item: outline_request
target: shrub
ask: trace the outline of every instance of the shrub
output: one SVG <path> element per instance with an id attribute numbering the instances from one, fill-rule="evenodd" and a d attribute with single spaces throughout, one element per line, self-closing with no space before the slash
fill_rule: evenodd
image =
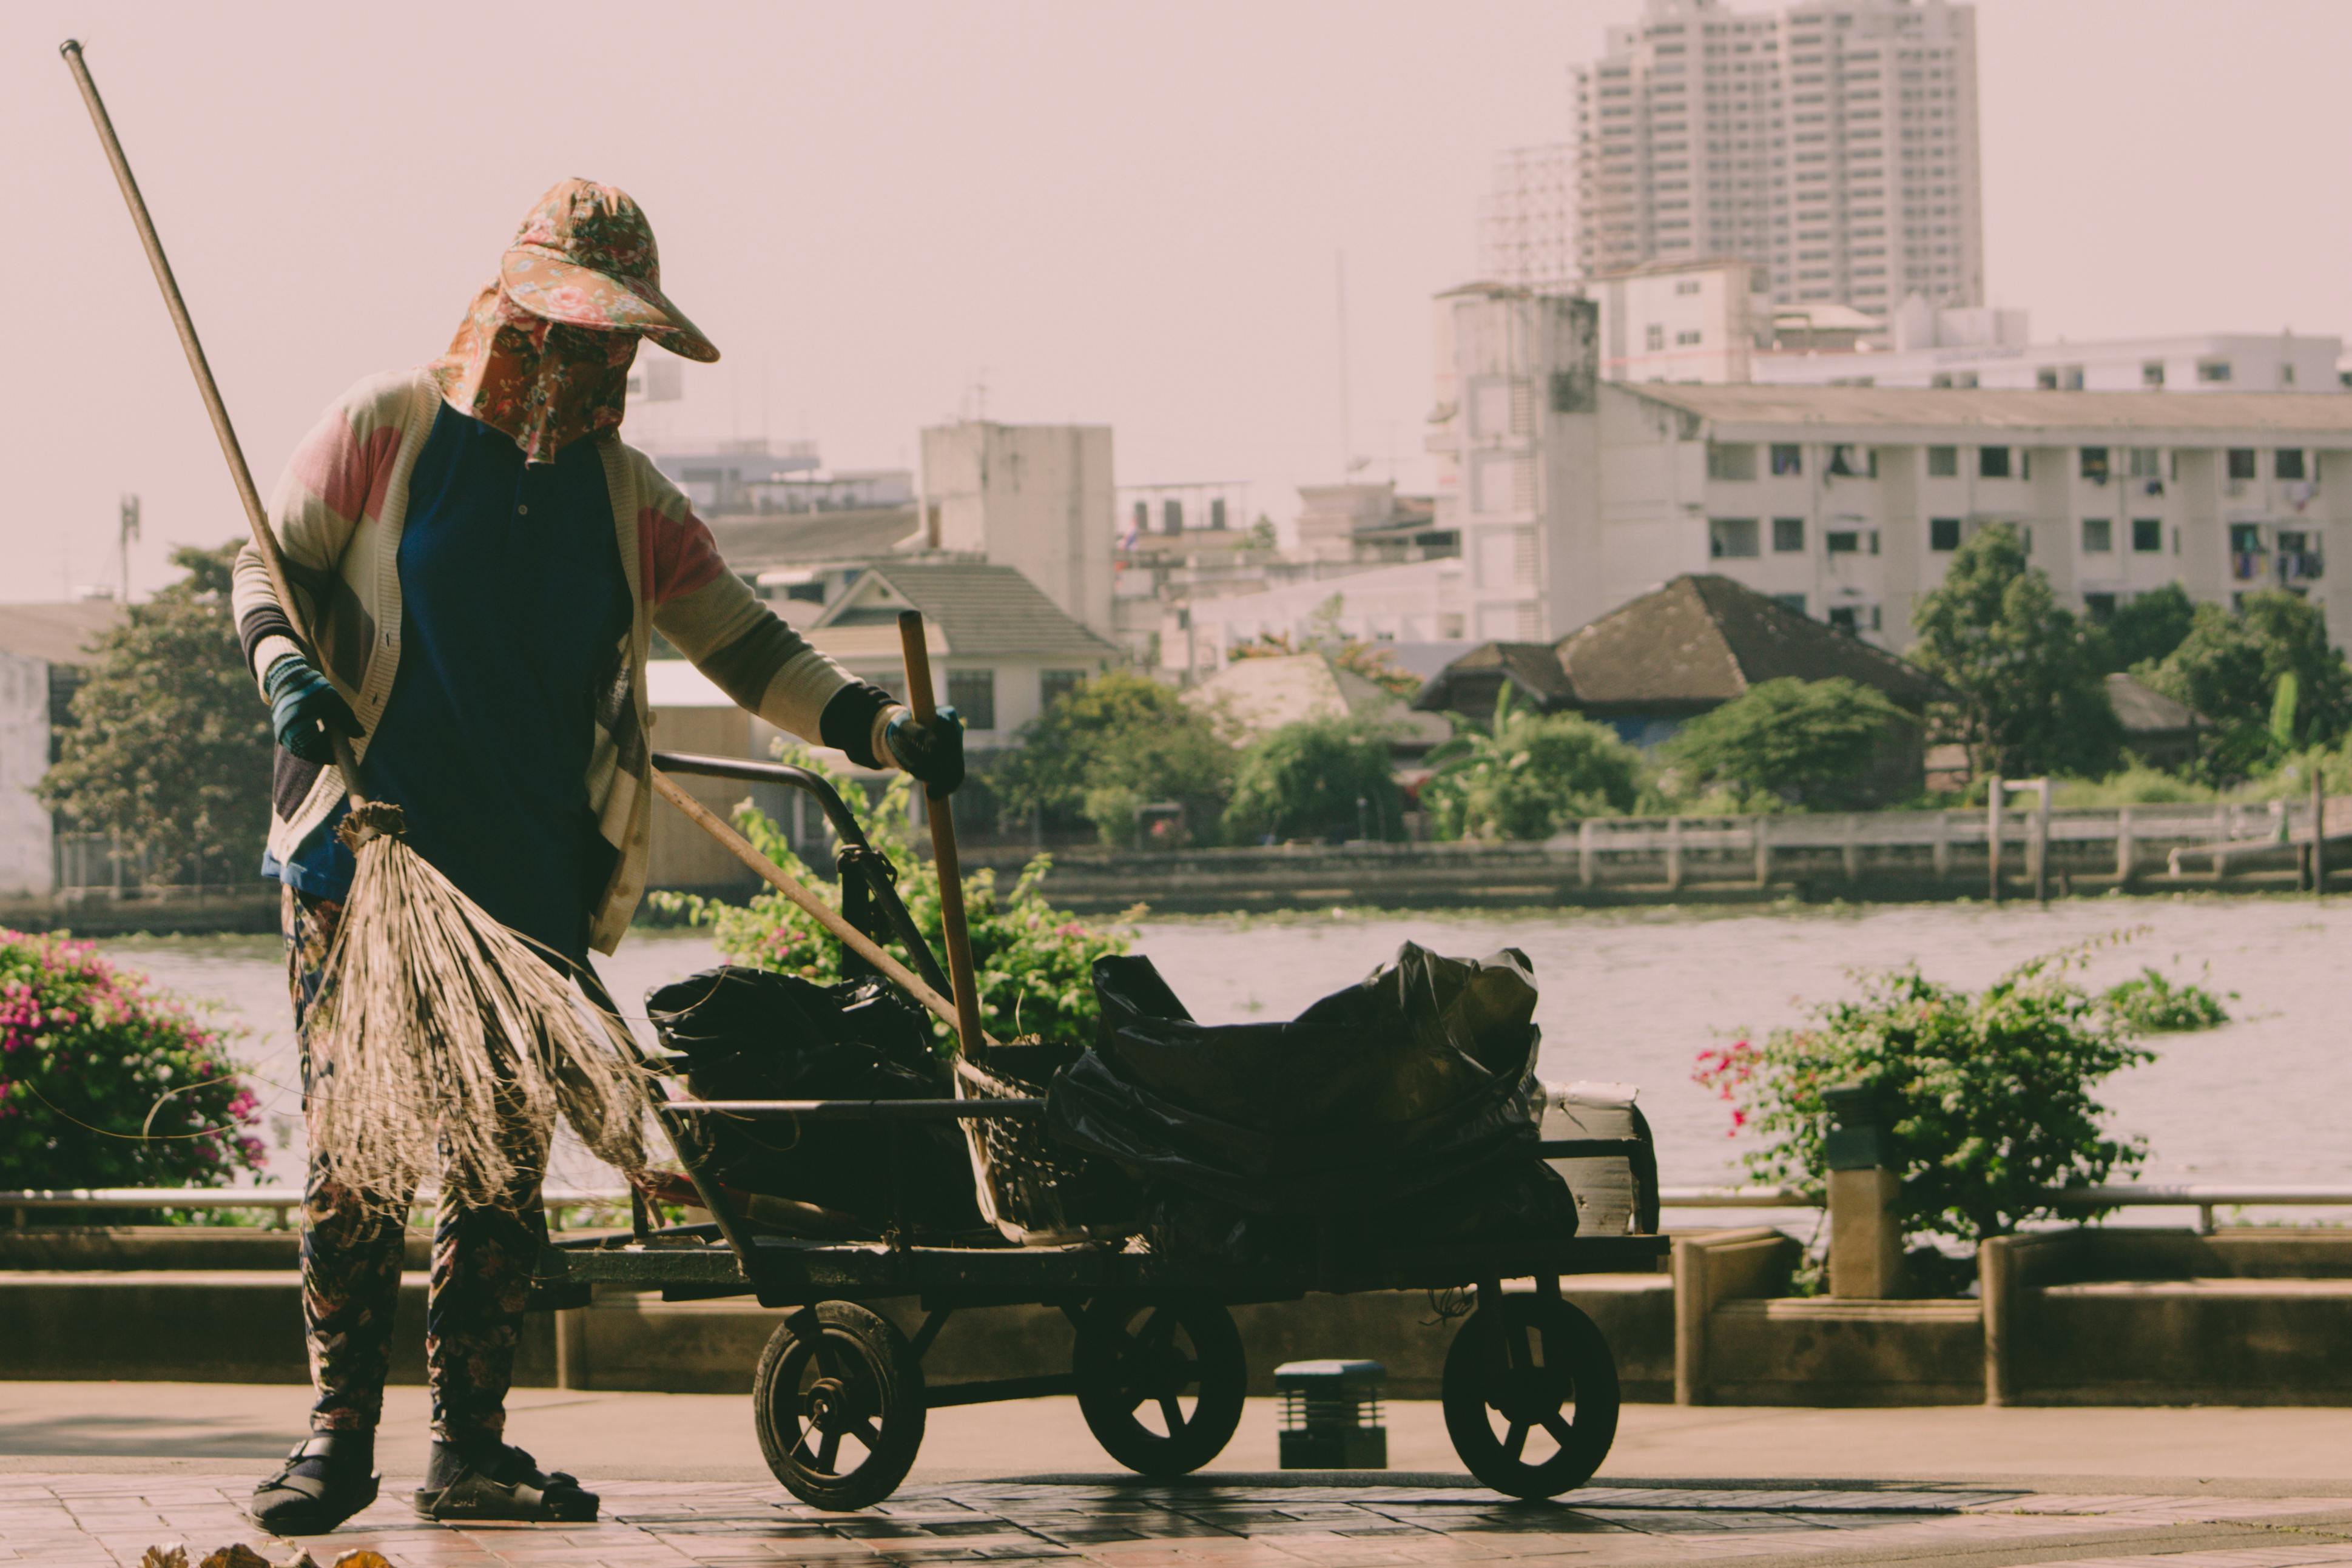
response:
<path id="1" fill-rule="evenodd" d="M 1722 789 L 1739 798 L 1764 796 L 1817 810 L 1849 810 L 1873 803 L 1874 772 L 1898 732 L 1916 728 L 1916 721 L 1878 692 L 1840 676 L 1818 682 L 1787 678 L 1767 681 L 1692 720 L 1662 748 L 1663 758 L 1683 774 L 1682 785 L 1694 794 Z"/>
<path id="2" fill-rule="evenodd" d="M 1633 811 L 1641 795 L 1643 765 L 1641 755 L 1606 727 L 1577 716 L 1523 713 L 1511 706 L 1507 690 L 1488 727 L 1459 736 L 1431 753 L 1434 772 L 1422 795 L 1441 838 L 1542 839 L 1583 817 L 1621 815 Z"/>
<path id="3" fill-rule="evenodd" d="M 264 1146 L 251 1133 L 261 1118 L 253 1095 L 238 1080 L 224 1032 L 199 1023 L 188 1006 L 93 956 L 94 944 L 0 929 L 0 1186 L 63 1188 L 139 1186 L 220 1186 L 263 1166 Z"/>
<path id="4" fill-rule="evenodd" d="M 1092 925 L 1048 904 L 1042 888 L 1052 861 L 1042 853 L 1029 861 L 1008 894 L 999 895 L 993 871 L 982 870 L 964 878 L 966 906 L 982 1022 L 997 1038 L 1033 1037 L 1081 1046 L 1092 1040 L 1098 1012 L 1090 979 L 1095 957 L 1128 951 L 1141 904 L 1110 924 Z M 772 889 L 741 905 L 688 895 L 655 894 L 656 907 L 711 929 L 719 949 L 731 961 L 829 983 L 843 978 L 840 945 L 815 919 Z M 938 877 L 933 862 L 915 855 L 908 821 L 909 782 L 899 774 L 862 819 L 870 841 L 898 868 L 898 889 L 917 927 L 937 953 L 943 952 Z M 734 813 L 735 825 L 771 861 L 838 908 L 838 884 L 820 880 L 794 852 L 783 830 L 748 802 Z M 782 758 L 824 776 L 855 803 L 857 792 L 812 754 L 788 747 L 778 751 Z M 943 1052 L 952 1050 L 953 1030 L 943 1020 L 932 1019 L 935 1043 Z"/>
<path id="5" fill-rule="evenodd" d="M 2065 808 L 2112 808 L 2125 805 L 2209 802 L 2218 798 L 2215 789 L 2133 758 L 2123 768 L 2098 780 L 2065 779 L 2055 782 L 2053 804 Z"/>
<path id="6" fill-rule="evenodd" d="M 2197 606 L 2188 635 L 2160 662 L 2137 672 L 2149 686 L 2187 705 L 2220 727 L 2203 762 L 2215 779 L 2237 779 L 2256 773 L 2295 747 L 2331 744 L 2352 728 L 2352 674 L 2341 653 L 2331 645 L 2318 608 L 2282 590 L 2249 592 L 2237 613 L 2212 603 Z"/>
<path id="7" fill-rule="evenodd" d="M 2053 1211 L 2048 1195 L 2054 1187 L 2095 1185 L 2145 1158 L 2143 1143 L 2109 1136 L 2092 1088 L 2115 1071 L 2152 1060 L 2125 1017 L 2067 978 L 2079 952 L 2032 959 L 1975 994 L 1928 980 L 1914 967 L 1860 977 L 1860 997 L 1818 1006 L 1806 1024 L 1777 1030 L 1759 1046 L 1747 1040 L 1701 1053 L 1694 1078 L 1732 1105 L 1732 1132 L 1750 1132 L 1765 1142 L 1744 1159 L 1757 1179 L 1822 1193 L 1828 1178 L 1822 1146 L 1831 1124 L 1823 1092 L 1858 1080 L 1876 1087 L 1901 1187 L 1895 1208 L 1906 1235 L 1945 1236 L 1970 1245 Z"/>
<path id="8" fill-rule="evenodd" d="M 2144 967 L 2141 974 L 2108 988 L 2101 998 L 2107 1007 L 2135 1030 L 2142 1033 L 2197 1031 L 2218 1027 L 2230 1020 L 2221 999 L 2194 982 L 2175 983 L 2155 967 Z"/>
<path id="9" fill-rule="evenodd" d="M 1233 798 L 1223 821 L 1228 840 L 1247 844 L 1268 837 L 1314 840 L 1401 837 L 1402 798 L 1393 779 L 1389 741 L 1379 729 L 1350 719 L 1312 719 L 1288 724 L 1258 737 L 1244 748 L 1235 772 Z"/>

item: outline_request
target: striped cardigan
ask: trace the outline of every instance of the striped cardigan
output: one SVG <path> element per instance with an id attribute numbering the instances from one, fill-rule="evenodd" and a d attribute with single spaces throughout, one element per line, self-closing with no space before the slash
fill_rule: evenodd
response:
<path id="1" fill-rule="evenodd" d="M 606 953 L 615 948 L 643 893 L 650 831 L 650 716 L 645 672 L 651 631 L 656 630 L 740 705 L 782 730 L 841 748 L 864 765 L 888 765 L 881 732 L 899 710 L 880 689 L 855 680 L 774 615 L 721 560 L 708 528 L 649 459 L 609 432 L 598 437 L 634 615 L 596 696 L 596 739 L 587 779 L 588 799 L 603 836 L 619 852 L 612 876 L 590 918 L 591 945 Z M 294 453 L 268 507 L 289 580 L 315 643 L 311 658 L 352 708 L 364 732 L 353 746 L 361 761 L 395 683 L 404 626 L 398 555 L 411 473 L 441 406 L 437 387 L 421 371 L 363 380 L 332 406 Z M 345 795 L 339 769 L 304 762 L 281 749 L 276 753 L 269 850 L 289 862 Z M 257 683 L 279 657 L 302 651 L 251 542 L 237 556 L 233 604 L 247 658 Z"/>

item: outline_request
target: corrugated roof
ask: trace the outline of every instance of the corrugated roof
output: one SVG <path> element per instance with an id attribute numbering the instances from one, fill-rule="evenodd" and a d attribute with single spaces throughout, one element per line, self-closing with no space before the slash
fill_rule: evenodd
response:
<path id="1" fill-rule="evenodd" d="M 2273 441 L 2291 435 L 2352 436 L 2352 393 L 2297 392 L 2074 392 L 2032 390 L 1756 385 L 1684 386 L 1657 383 L 1625 383 L 1619 389 L 1727 426 L 1790 425 L 1917 430 L 1995 429 L 2093 433 L 2205 432 Z"/>
<path id="2" fill-rule="evenodd" d="M 79 664 L 89 662 L 89 644 L 100 633 L 113 627 L 123 617 L 123 607 L 112 600 L 0 604 L 0 651 L 62 664 Z"/>
<path id="3" fill-rule="evenodd" d="M 1118 650 L 1061 610 L 1015 568 L 987 563 L 884 560 L 871 563 L 867 577 L 882 581 L 938 627 L 948 654 L 960 657 L 1006 656 L 1066 659 L 1091 663 L 1115 658 Z M 819 631 L 856 628 L 872 618 L 889 619 L 888 613 L 866 604 L 869 592 L 862 580 L 811 624 Z"/>
<path id="4" fill-rule="evenodd" d="M 918 508 L 908 506 L 811 513 L 719 516 L 707 520 L 720 554 L 733 569 L 744 570 L 851 560 L 888 554 L 918 528 Z"/>

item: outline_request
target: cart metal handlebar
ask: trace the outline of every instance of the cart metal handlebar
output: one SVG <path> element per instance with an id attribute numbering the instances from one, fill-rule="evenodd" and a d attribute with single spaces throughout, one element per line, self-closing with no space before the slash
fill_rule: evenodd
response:
<path id="1" fill-rule="evenodd" d="M 835 866 L 843 892 L 842 913 L 850 922 L 875 937 L 893 936 L 907 952 L 913 968 L 933 990 L 946 996 L 952 990 L 950 981 L 896 890 L 896 867 L 871 843 L 838 791 L 820 775 L 797 766 L 682 753 L 655 752 L 652 763 L 664 772 L 779 785 L 801 790 L 815 800 L 840 842 Z M 873 930 L 866 905 L 869 897 L 889 929 Z M 858 973 L 859 959 L 845 951 L 845 972 Z"/>

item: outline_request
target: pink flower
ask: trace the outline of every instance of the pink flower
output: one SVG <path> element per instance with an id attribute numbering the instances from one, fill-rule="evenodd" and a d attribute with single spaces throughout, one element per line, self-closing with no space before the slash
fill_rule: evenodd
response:
<path id="1" fill-rule="evenodd" d="M 590 310 L 592 302 L 586 291 L 576 285 L 564 285 L 544 291 L 541 298 L 548 313 L 566 316 L 585 313 Z"/>

